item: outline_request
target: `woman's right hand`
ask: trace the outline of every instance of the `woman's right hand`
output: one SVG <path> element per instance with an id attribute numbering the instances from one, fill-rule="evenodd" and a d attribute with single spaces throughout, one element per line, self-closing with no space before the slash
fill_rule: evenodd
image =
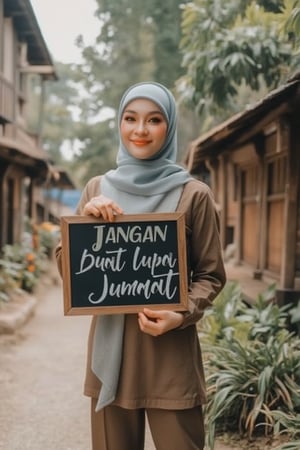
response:
<path id="1" fill-rule="evenodd" d="M 92 215 L 96 217 L 101 217 L 105 220 L 110 221 L 108 222 L 113 222 L 116 214 L 123 214 L 122 208 L 116 203 L 111 199 L 100 194 L 99 196 L 91 198 L 85 205 L 83 209 L 83 215 Z"/>

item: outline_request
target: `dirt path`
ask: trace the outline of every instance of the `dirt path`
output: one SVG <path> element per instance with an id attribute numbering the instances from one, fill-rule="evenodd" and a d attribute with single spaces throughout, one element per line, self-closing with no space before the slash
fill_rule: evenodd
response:
<path id="1" fill-rule="evenodd" d="M 89 404 L 87 399 L 81 395 L 84 364 L 86 336 L 89 318 L 85 317 L 64 318 L 62 311 L 61 286 L 45 285 L 43 290 L 44 294 L 40 289 L 39 302 L 35 315 L 15 336 L 0 336 L 0 450 L 87 450 L 89 446 Z"/>
<path id="2" fill-rule="evenodd" d="M 0 450 L 90 450 L 89 400 L 81 394 L 84 374 L 86 342 L 90 317 L 63 317 L 62 291 L 60 283 L 55 285 L 46 278 L 37 291 L 38 305 L 34 317 L 14 335 L 0 335 Z M 145 450 L 155 450 L 148 432 Z M 229 450 L 229 447 L 219 447 L 215 450 Z"/>

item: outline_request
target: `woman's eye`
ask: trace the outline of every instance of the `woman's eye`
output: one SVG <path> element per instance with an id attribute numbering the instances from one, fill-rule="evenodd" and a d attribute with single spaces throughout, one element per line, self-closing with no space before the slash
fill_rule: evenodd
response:
<path id="1" fill-rule="evenodd" d="M 135 120 L 133 116 L 124 116 L 123 120 L 129 122 L 134 121 Z"/>
<path id="2" fill-rule="evenodd" d="M 162 119 L 159 117 L 153 117 L 148 120 L 152 123 L 156 123 L 157 124 L 162 122 Z"/>

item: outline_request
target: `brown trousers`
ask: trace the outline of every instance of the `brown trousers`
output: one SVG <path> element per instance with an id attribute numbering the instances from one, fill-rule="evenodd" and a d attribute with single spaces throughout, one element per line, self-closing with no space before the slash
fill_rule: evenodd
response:
<path id="1" fill-rule="evenodd" d="M 97 400 L 92 398 L 91 410 L 92 450 L 144 450 L 145 428 L 145 414 L 147 414 L 147 418 L 156 450 L 203 450 L 204 446 L 204 427 L 202 410 L 201 406 L 190 409 L 183 410 L 141 409 L 132 410 L 121 408 L 117 406 L 109 406 L 96 413 L 95 408 Z"/>

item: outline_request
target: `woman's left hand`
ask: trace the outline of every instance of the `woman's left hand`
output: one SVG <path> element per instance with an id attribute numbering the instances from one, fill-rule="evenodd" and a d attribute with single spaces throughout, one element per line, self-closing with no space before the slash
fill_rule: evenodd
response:
<path id="1" fill-rule="evenodd" d="M 158 336 L 163 334 L 173 329 L 177 328 L 181 326 L 183 322 L 183 316 L 181 313 L 167 310 L 152 310 L 144 307 L 144 310 L 138 314 L 138 320 L 140 329 L 144 332 L 153 336 Z"/>

